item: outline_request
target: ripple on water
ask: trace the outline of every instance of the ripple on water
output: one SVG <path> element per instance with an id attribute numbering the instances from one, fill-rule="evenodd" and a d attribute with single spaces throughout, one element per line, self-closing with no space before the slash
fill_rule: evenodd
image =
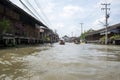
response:
<path id="1" fill-rule="evenodd" d="M 120 59 L 119 52 L 120 48 L 118 47 L 99 45 L 95 45 L 87 44 L 77 45 L 69 43 L 65 44 L 67 45 L 62 46 L 58 44 L 54 44 L 54 46 L 52 47 L 47 47 L 45 46 L 41 47 L 23 48 L 16 49 L 15 52 L 13 48 L 13 50 L 0 51 L 1 55 L 0 53 L 0 80 L 44 80 L 119 80 L 120 78 Z M 36 50 L 37 48 L 37 52 Z M 32 54 L 31 52 L 32 50 Z"/>

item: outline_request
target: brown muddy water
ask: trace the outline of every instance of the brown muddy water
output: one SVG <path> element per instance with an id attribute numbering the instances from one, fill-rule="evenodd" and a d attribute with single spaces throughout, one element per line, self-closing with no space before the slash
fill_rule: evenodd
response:
<path id="1" fill-rule="evenodd" d="M 57 43 L 52 46 L 47 45 L 34 47 L 15 48 L 9 49 L 1 49 L 0 52 L 0 80 L 120 80 L 120 46 L 109 46 L 101 45 L 85 44 L 81 44 L 77 45 L 72 43 L 67 43 L 64 45 L 60 45 Z"/>

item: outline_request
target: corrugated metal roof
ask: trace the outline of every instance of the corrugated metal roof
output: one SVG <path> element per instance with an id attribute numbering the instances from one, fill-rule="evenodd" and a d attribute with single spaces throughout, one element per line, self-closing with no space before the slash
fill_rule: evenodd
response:
<path id="1" fill-rule="evenodd" d="M 11 8 L 17 12 L 24 15 L 25 16 L 29 17 L 30 19 L 31 17 L 31 21 L 32 20 L 38 24 L 47 28 L 49 28 L 47 26 L 40 21 L 35 18 L 29 14 L 19 7 L 10 1 L 8 0 L 0 0 L 0 2 L 7 6 Z"/>
<path id="2" fill-rule="evenodd" d="M 114 28 L 114 30 L 120 28 L 120 23 L 113 25 L 108 27 L 107 29 L 108 31 L 112 31 Z M 91 32 L 86 35 L 89 35 L 99 34 L 106 31 L 104 30 L 107 28 L 105 28 Z"/>

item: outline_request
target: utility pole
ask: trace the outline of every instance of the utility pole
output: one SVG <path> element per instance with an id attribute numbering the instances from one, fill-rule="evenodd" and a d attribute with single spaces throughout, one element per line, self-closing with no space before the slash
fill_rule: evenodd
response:
<path id="1" fill-rule="evenodd" d="M 83 23 L 79 23 L 81 24 L 81 34 L 82 36 L 83 27 L 82 29 Z"/>
<path id="2" fill-rule="evenodd" d="M 105 35 L 105 43 L 107 46 L 108 40 L 108 29 L 107 31 L 108 23 L 108 19 L 110 15 L 108 12 L 108 10 L 109 10 L 111 9 L 107 7 L 111 4 L 109 3 L 110 4 L 104 3 L 100 4 L 106 7 L 102 8 L 101 9 L 101 10 L 105 10 L 105 24 L 106 28 Z"/>
<path id="3" fill-rule="evenodd" d="M 81 24 L 81 36 L 82 38 L 83 28 L 83 23 L 79 23 Z"/>
<path id="4" fill-rule="evenodd" d="M 73 32 L 71 32 L 71 36 L 73 37 Z"/>

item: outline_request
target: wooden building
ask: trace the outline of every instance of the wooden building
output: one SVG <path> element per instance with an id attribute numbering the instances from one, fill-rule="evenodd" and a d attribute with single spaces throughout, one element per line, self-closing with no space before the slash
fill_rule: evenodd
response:
<path id="1" fill-rule="evenodd" d="M 105 37 L 105 34 L 106 28 L 104 28 L 102 29 L 88 33 L 87 34 L 85 38 L 86 39 L 88 43 L 99 43 L 100 37 L 101 39 L 104 35 Z M 108 32 L 108 39 L 114 35 L 117 34 L 115 35 L 120 35 L 120 23 L 118 24 L 117 24 L 110 26 L 107 28 Z"/>
<path id="2" fill-rule="evenodd" d="M 13 4 L 13 3 L 8 0 L 0 0 L 0 44 L 6 45 L 10 44 L 14 45 L 23 44 L 29 44 L 42 43 L 43 39 L 43 37 L 45 37 L 49 31 L 49 28 L 41 22 L 34 18 L 34 17 L 27 13 L 23 10 L 17 6 Z M 42 26 L 46 29 L 44 33 L 41 33 L 40 30 L 40 26 Z"/>

